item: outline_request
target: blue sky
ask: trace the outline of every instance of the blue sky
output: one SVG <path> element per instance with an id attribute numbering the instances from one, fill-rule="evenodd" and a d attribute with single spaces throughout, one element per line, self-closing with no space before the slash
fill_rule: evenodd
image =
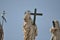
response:
<path id="1" fill-rule="evenodd" d="M 37 16 L 36 21 L 37 26 L 38 30 L 38 37 L 37 35 L 36 40 L 50 40 L 51 36 L 51 35 L 50 31 L 49 31 L 52 26 L 52 21 L 54 20 L 58 20 L 60 23 L 60 0 L 0 0 L 0 13 L 4 13 L 3 12 L 4 9 L 6 11 L 6 15 L 7 23 L 4 23 L 4 27 L 3 25 L 4 31 L 4 40 L 24 40 L 23 37 L 24 36 L 23 33 L 23 29 L 24 15 L 25 11 L 30 10 L 32 12 L 34 12 L 34 9 L 37 8 L 37 12 L 39 12 L 43 13 L 43 16 Z"/>

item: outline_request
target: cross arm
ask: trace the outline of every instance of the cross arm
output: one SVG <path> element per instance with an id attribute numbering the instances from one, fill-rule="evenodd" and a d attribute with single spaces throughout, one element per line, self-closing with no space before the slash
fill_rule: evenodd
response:
<path id="1" fill-rule="evenodd" d="M 44 14 L 40 13 L 35 14 L 37 15 L 40 16 L 38 15 L 42 16 Z M 34 13 L 29 13 L 32 15 L 34 15 Z"/>

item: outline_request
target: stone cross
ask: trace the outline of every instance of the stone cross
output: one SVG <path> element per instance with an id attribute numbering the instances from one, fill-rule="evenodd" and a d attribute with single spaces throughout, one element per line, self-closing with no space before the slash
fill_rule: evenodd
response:
<path id="1" fill-rule="evenodd" d="M 29 13 L 32 15 L 34 15 L 33 25 L 35 25 L 36 17 L 36 15 L 41 15 L 42 17 L 42 13 L 37 13 L 37 9 L 35 7 L 34 13 Z"/>

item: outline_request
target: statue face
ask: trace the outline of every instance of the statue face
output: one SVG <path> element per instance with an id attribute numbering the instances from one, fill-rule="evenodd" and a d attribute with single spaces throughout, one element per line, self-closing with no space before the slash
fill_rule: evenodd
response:
<path id="1" fill-rule="evenodd" d="M 31 18 L 30 13 L 28 12 L 26 12 L 24 19 L 27 23 Z"/>

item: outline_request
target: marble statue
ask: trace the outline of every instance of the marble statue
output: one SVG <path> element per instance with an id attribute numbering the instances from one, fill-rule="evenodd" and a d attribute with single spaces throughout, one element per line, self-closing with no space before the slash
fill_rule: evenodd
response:
<path id="1" fill-rule="evenodd" d="M 34 25 L 32 24 L 33 22 L 29 11 L 27 11 L 26 13 L 25 11 L 24 22 L 23 28 L 24 36 L 24 40 L 35 40 L 35 39 L 37 35 L 37 28 L 36 24 Z"/>
<path id="2" fill-rule="evenodd" d="M 52 34 L 52 36 L 51 40 L 60 40 L 60 31 L 59 22 L 56 20 L 53 21 L 53 26 L 50 30 Z"/>

